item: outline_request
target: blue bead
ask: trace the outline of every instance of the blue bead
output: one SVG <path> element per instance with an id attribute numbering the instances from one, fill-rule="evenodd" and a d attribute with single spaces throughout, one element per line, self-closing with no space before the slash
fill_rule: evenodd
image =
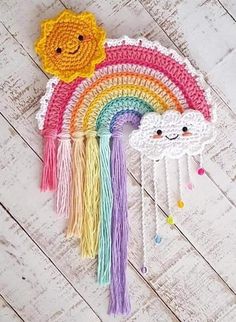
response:
<path id="1" fill-rule="evenodd" d="M 155 237 L 155 239 L 154 239 L 156 244 L 160 244 L 162 239 L 162 237 L 161 236 L 157 234 Z"/>

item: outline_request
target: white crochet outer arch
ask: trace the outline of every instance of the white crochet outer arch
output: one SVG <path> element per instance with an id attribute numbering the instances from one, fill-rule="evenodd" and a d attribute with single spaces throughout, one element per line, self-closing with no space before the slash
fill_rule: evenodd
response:
<path id="1" fill-rule="evenodd" d="M 46 92 L 44 96 L 40 99 L 40 108 L 36 115 L 36 118 L 38 125 L 39 130 L 43 130 L 44 124 L 45 119 L 49 102 L 53 94 L 54 89 L 58 83 L 59 81 L 59 79 L 55 77 L 52 78 L 48 80 L 46 87 Z"/>
<path id="2" fill-rule="evenodd" d="M 161 115 L 155 112 L 147 113 L 142 117 L 139 129 L 133 131 L 130 135 L 129 142 L 132 147 L 148 158 L 154 160 L 158 160 L 167 157 L 174 159 L 179 159 L 183 154 L 196 155 L 201 153 L 206 145 L 214 140 L 215 136 L 215 132 L 213 123 L 206 121 L 202 113 L 196 110 L 188 109 L 183 113 L 173 110 L 168 110 Z"/>

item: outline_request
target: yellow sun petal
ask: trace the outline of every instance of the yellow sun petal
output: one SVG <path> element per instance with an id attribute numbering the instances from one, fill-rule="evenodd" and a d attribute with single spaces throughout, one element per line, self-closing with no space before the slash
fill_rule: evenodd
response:
<path id="1" fill-rule="evenodd" d="M 105 31 L 97 25 L 96 20 L 93 14 L 88 12 L 84 12 L 79 14 L 73 12 L 69 10 L 63 10 L 56 18 L 43 21 L 41 25 L 41 37 L 35 42 L 35 49 L 42 61 L 44 70 L 58 77 L 65 82 L 70 82 L 79 77 L 90 77 L 93 75 L 96 65 L 105 59 L 105 50 L 104 45 L 106 37 Z"/>

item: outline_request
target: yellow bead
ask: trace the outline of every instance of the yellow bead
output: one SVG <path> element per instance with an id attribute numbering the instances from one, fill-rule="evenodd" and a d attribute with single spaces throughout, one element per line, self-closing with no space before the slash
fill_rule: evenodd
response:
<path id="1" fill-rule="evenodd" d="M 177 204 L 178 208 L 184 208 L 184 202 L 182 200 L 178 200 Z"/>
<path id="2" fill-rule="evenodd" d="M 174 219 L 172 215 L 169 215 L 166 219 L 167 223 L 170 225 L 174 225 Z"/>

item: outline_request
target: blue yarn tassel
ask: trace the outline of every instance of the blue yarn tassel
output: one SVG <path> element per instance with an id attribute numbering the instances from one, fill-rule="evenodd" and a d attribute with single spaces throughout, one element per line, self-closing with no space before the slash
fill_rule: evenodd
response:
<path id="1" fill-rule="evenodd" d="M 98 262 L 98 281 L 100 285 L 106 285 L 110 283 L 111 256 L 111 219 L 113 199 L 111 182 L 110 163 L 110 138 L 111 134 L 108 132 L 100 131 L 99 135 L 100 137 L 100 196 L 100 234 L 99 239 Z"/>

